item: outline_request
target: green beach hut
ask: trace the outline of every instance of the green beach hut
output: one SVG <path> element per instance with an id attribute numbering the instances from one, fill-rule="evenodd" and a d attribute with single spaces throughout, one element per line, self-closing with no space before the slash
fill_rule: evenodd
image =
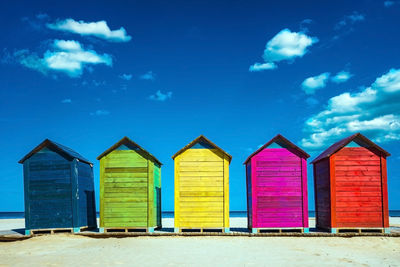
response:
<path id="1" fill-rule="evenodd" d="M 137 144 L 128 138 L 125 137 L 97 157 L 100 162 L 100 232 L 124 231 L 125 232 L 135 231 L 139 229 L 145 230 L 148 232 L 153 232 L 155 228 L 161 228 L 161 163 L 152 155 Z"/>

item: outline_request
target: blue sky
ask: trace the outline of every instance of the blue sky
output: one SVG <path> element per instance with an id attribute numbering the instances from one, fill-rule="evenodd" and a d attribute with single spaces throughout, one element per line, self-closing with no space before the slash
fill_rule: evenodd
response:
<path id="1" fill-rule="evenodd" d="M 250 153 L 279 133 L 296 143 L 314 157 L 340 138 L 359 131 L 393 154 L 388 159 L 389 209 L 400 209 L 400 38 L 398 31 L 400 20 L 400 1 L 358 1 L 235 1 L 70 1 L 64 4 L 47 1 L 16 1 L 0 4 L 0 136 L 1 144 L 0 211 L 23 211 L 22 166 L 16 162 L 43 140 L 49 138 L 72 148 L 94 162 L 96 193 L 99 187 L 99 166 L 96 157 L 124 136 L 128 136 L 156 156 L 164 165 L 162 169 L 163 210 L 173 210 L 173 154 L 202 133 L 233 156 L 230 171 L 230 210 L 245 210 L 245 171 L 242 163 Z M 314 209 L 312 175 L 309 167 L 309 208 Z"/>

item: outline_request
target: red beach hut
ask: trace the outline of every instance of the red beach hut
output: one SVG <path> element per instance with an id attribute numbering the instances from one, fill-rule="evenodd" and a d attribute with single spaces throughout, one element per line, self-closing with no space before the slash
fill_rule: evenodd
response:
<path id="1" fill-rule="evenodd" d="M 387 187 L 387 180 L 386 157 L 391 155 L 390 154 L 367 138 L 359 133 L 357 133 L 334 144 L 312 161 L 314 165 L 315 203 L 316 211 L 316 224 L 317 228 L 329 229 L 332 233 L 336 233 L 342 230 L 356 230 L 359 232 L 375 230 L 389 232 L 388 198 Z"/>
<path id="2" fill-rule="evenodd" d="M 261 230 L 277 230 L 281 231 L 287 229 L 300 229 L 305 232 L 308 232 L 308 209 L 307 186 L 307 159 L 309 155 L 301 149 L 279 134 L 274 138 L 250 155 L 245 162 L 246 168 L 247 194 L 248 218 L 248 225 L 253 233 L 257 233 Z"/>

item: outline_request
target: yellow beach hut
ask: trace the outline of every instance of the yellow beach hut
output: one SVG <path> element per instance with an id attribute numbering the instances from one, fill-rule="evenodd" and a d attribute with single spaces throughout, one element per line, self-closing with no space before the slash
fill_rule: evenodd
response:
<path id="1" fill-rule="evenodd" d="M 201 135 L 179 151 L 173 156 L 175 168 L 175 224 L 174 222 L 175 232 L 180 232 L 183 230 L 190 230 L 197 229 L 201 231 L 213 229 L 219 229 L 225 232 L 229 232 L 229 167 L 232 157 L 227 153 L 209 140 L 205 136 Z"/>

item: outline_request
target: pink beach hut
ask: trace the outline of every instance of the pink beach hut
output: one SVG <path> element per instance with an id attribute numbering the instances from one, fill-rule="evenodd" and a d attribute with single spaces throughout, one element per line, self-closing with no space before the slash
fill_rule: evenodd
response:
<path id="1" fill-rule="evenodd" d="M 279 134 L 274 138 L 250 155 L 245 161 L 246 169 L 247 195 L 248 219 L 248 226 L 254 234 L 264 230 L 284 231 L 297 229 L 304 232 L 308 232 L 308 210 L 307 187 L 307 159 L 309 155 L 301 149 Z"/>

